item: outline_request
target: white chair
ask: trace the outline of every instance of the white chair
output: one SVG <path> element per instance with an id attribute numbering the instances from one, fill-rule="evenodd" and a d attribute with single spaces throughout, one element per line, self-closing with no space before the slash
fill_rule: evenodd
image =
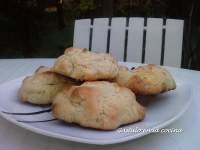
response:
<path id="1" fill-rule="evenodd" d="M 148 18 L 145 20 L 144 18 L 134 17 L 127 18 L 121 17 L 120 18 L 116 17 L 117 18 L 95 18 L 94 20 L 88 19 L 75 20 L 73 47 L 88 48 L 95 51 L 100 52 L 108 52 L 115 56 L 119 61 L 125 61 L 143 63 L 148 63 L 179 67 L 181 66 L 182 48 L 183 35 L 183 31 L 184 21 L 182 20 L 168 19 L 164 20 L 161 18 Z"/>

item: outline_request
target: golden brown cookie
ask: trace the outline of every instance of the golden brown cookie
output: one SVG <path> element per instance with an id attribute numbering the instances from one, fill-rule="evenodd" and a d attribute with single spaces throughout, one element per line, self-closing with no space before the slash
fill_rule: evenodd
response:
<path id="1" fill-rule="evenodd" d="M 65 55 L 72 55 L 77 54 L 82 52 L 83 50 L 88 51 L 87 49 L 80 48 L 68 47 L 70 48 L 66 48 L 64 52 Z"/>
<path id="2" fill-rule="evenodd" d="M 117 76 L 118 72 L 118 66 L 116 61 L 111 55 L 103 53 L 99 53 L 91 52 L 86 49 L 69 48 L 65 50 L 65 54 L 59 57 L 55 63 L 53 69 L 54 71 L 58 73 L 66 76 L 72 78 L 79 80 L 85 80 L 89 81 L 98 80 L 108 80 L 113 79 Z"/>
<path id="3" fill-rule="evenodd" d="M 69 84 L 74 84 L 72 80 L 56 73 L 52 72 L 52 71 L 50 68 L 41 66 L 43 67 L 39 67 L 32 76 L 29 76 L 24 79 L 19 93 L 22 101 L 31 103 L 36 104 L 48 104 L 52 103 L 53 98 L 57 93 L 57 92 L 61 91 L 64 85 Z"/>
<path id="4" fill-rule="evenodd" d="M 120 87 L 118 84 L 105 81 L 95 81 L 91 82 L 86 82 L 79 86 L 65 87 L 63 91 L 59 93 L 54 99 L 53 104 L 53 113 L 56 118 L 64 121 L 70 123 L 76 123 L 84 127 L 88 127 L 105 130 L 110 130 L 115 129 L 121 125 L 135 122 L 143 119 L 145 115 L 145 111 L 144 107 L 139 104 L 136 100 L 135 94 L 129 89 L 125 87 Z"/>
<path id="5" fill-rule="evenodd" d="M 165 69 L 159 66 L 150 64 L 148 65 L 141 66 L 133 70 L 128 70 L 127 68 L 121 67 L 120 66 L 119 71 L 116 81 L 119 85 L 124 86 L 129 88 L 137 95 L 153 95 L 172 90 L 176 88 L 176 84 L 173 78 L 169 72 Z"/>

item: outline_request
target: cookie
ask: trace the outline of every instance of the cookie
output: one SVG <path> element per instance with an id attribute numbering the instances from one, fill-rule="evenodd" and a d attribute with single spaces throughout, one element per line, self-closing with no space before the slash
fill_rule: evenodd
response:
<path id="1" fill-rule="evenodd" d="M 105 80 L 109 80 L 113 79 L 117 76 L 118 72 L 118 66 L 117 62 L 111 55 L 104 53 L 100 53 L 90 52 L 90 51 L 86 49 L 69 48 L 65 50 L 65 54 L 59 57 L 55 63 L 53 69 L 56 72 L 65 76 L 75 79 L 84 81 Z"/>
<path id="2" fill-rule="evenodd" d="M 39 67 L 32 76 L 29 76 L 24 79 L 22 83 L 22 85 L 19 92 L 20 97 L 23 102 L 28 102 L 34 104 L 51 104 L 54 96 L 58 93 L 57 92 L 61 91 L 64 85 L 69 84 L 76 84 L 72 80 L 56 73 L 52 72 L 52 71 L 50 68 L 41 66 L 43 67 Z"/>
<path id="3" fill-rule="evenodd" d="M 68 86 L 54 98 L 53 105 L 53 113 L 56 118 L 64 121 L 68 123 L 75 123 L 80 125 L 84 127 L 88 127 L 93 128 L 104 130 L 112 130 L 117 128 L 122 125 L 132 123 L 143 119 L 145 115 L 145 111 L 144 107 L 139 104 L 136 100 L 135 94 L 129 89 L 125 87 L 120 87 L 118 84 L 105 81 L 96 81 L 90 82 L 88 81 L 79 86 Z"/>
<path id="4" fill-rule="evenodd" d="M 128 70 L 127 68 L 121 67 L 119 68 L 119 72 L 117 77 L 115 81 L 119 84 L 119 85 L 124 86 L 130 89 L 137 95 L 153 95 L 172 90 L 176 88 L 176 84 L 173 78 L 169 72 L 164 68 L 156 65 L 148 64 L 150 65 L 144 65 L 132 70 Z"/>

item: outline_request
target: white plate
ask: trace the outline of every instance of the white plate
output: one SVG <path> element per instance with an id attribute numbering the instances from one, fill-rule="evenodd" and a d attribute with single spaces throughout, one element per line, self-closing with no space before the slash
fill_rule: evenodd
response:
<path id="1" fill-rule="evenodd" d="M 42 113 L 33 115 L 16 115 L 6 114 L 2 112 L 23 113 L 32 112 L 49 109 L 48 108 L 21 103 L 18 97 L 18 91 L 21 84 L 23 78 L 19 78 L 0 85 L 0 115 L 8 120 L 13 123 L 17 125 L 30 130 L 37 133 L 52 137 L 73 141 L 92 144 L 102 144 L 100 145 L 119 143 L 138 138 L 150 133 L 150 132 L 134 132 L 129 133 L 125 132 L 119 133 L 119 130 L 107 131 L 102 131 L 85 128 L 79 127 L 78 125 L 66 124 L 57 120 L 45 122 L 19 122 L 22 121 L 36 121 L 49 120 L 53 119 L 51 112 Z M 177 89 L 154 97 L 148 98 L 155 102 L 148 105 L 145 119 L 143 121 L 132 124 L 127 125 L 122 127 L 124 129 L 144 129 L 159 129 L 164 127 L 171 123 L 181 116 L 185 111 L 188 107 L 190 103 L 191 90 L 188 85 L 181 82 L 177 81 Z"/>

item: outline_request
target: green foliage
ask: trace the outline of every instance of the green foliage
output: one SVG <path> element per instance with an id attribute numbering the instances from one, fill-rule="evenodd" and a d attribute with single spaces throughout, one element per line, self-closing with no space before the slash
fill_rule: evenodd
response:
<path id="1" fill-rule="evenodd" d="M 95 5 L 94 0 L 80 0 L 79 6 L 78 6 L 80 9 L 80 11 L 85 12 L 92 10 L 94 10 L 96 6 Z"/>
<path id="2" fill-rule="evenodd" d="M 72 40 L 73 34 L 73 26 L 67 26 L 61 30 L 55 29 L 50 32 L 43 33 L 43 35 L 41 35 L 39 40 L 35 42 L 34 46 L 35 51 L 33 55 L 33 57 L 57 57 L 62 54 L 63 54 L 64 49 L 67 47 L 71 47 L 73 42 Z"/>
<path id="3" fill-rule="evenodd" d="M 64 0 L 63 8 L 65 16 L 66 22 L 66 23 L 71 24 L 72 22 L 75 18 L 84 17 L 90 17 L 86 15 L 88 14 L 88 13 L 96 9 L 97 5 L 96 6 L 96 1 L 94 0 Z"/>
<path id="4" fill-rule="evenodd" d="M 191 34 L 192 35 L 190 39 L 189 38 L 190 42 L 190 48 L 189 46 L 190 50 L 187 52 L 188 60 L 188 66 L 186 67 L 191 68 L 198 70 L 200 70 L 199 57 L 200 59 L 200 26 L 197 26 L 193 28 Z"/>
<path id="5" fill-rule="evenodd" d="M 167 0 L 122 0 L 116 0 L 116 14 L 120 15 L 121 16 L 127 16 L 131 15 L 138 16 L 136 15 L 143 16 L 153 16 L 162 15 L 166 12 L 163 12 L 167 6 Z"/>

